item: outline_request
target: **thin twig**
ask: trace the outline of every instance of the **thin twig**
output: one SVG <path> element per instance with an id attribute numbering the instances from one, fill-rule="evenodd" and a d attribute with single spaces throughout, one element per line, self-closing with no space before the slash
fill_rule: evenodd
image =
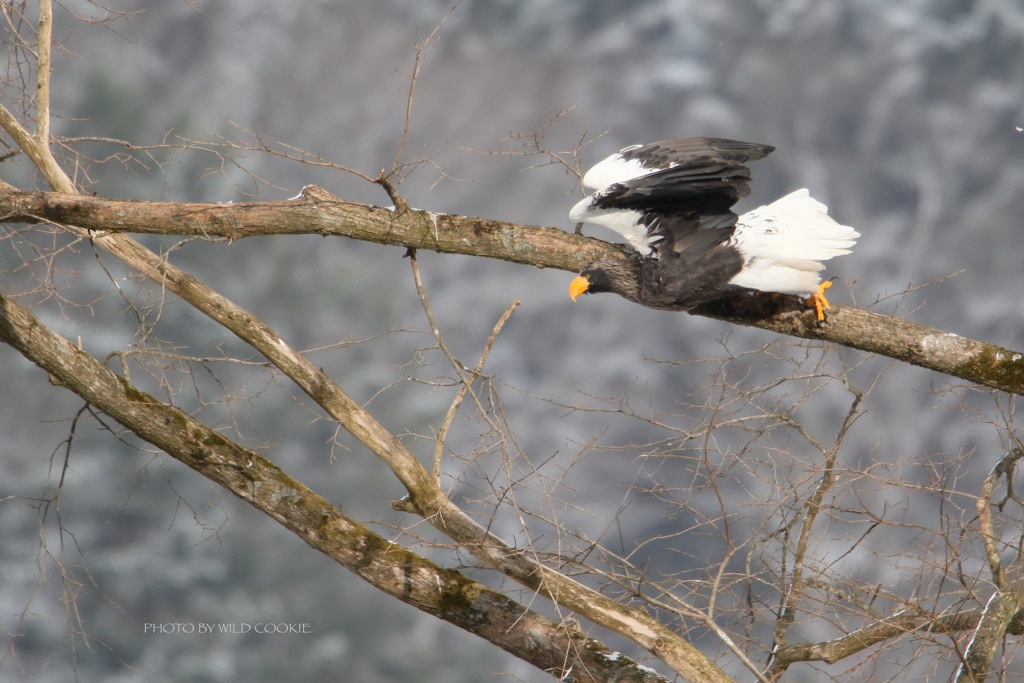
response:
<path id="1" fill-rule="evenodd" d="M 438 486 L 440 486 L 440 471 L 443 452 L 447 435 L 456 413 L 467 393 L 471 390 L 472 382 L 464 380 L 437 433 L 435 446 L 433 470 L 433 475 Z M 473 371 L 473 377 L 480 376 L 489 354 L 498 334 L 505 323 L 521 302 L 515 299 L 502 315 L 496 323 L 485 345 L 477 366 Z"/>
<path id="2" fill-rule="evenodd" d="M 822 449 L 825 459 L 820 480 L 816 489 L 804 506 L 804 511 L 795 551 L 788 590 L 784 591 L 779 617 L 775 625 L 774 632 L 773 652 L 787 647 L 787 630 L 795 621 L 799 602 L 803 595 L 805 586 L 804 567 L 810 541 L 811 532 L 818 515 L 822 508 L 822 501 L 836 481 L 835 468 L 836 461 L 843 438 L 859 414 L 859 407 L 863 398 L 863 393 L 849 387 L 854 394 L 854 398 L 841 426 L 835 443 L 829 450 Z M 784 673 L 786 664 L 772 656 L 767 672 L 770 678 L 776 679 Z"/>
<path id="3" fill-rule="evenodd" d="M 479 361 L 474 369 L 470 370 L 452 354 L 446 343 L 434 317 L 422 281 L 415 250 L 410 249 L 407 254 L 412 268 L 414 284 L 429 324 L 438 346 L 444 354 L 460 379 L 461 386 L 444 419 L 435 439 L 433 474 L 436 483 L 440 488 L 440 469 L 446 436 L 456 413 L 467 393 L 471 393 L 482 416 L 495 431 L 499 431 L 497 425 L 489 418 L 482 402 L 472 388 L 474 380 L 481 375 L 488 356 L 499 332 L 509 317 L 520 304 L 520 300 L 514 300 L 495 325 L 485 345 Z"/>
<path id="4" fill-rule="evenodd" d="M 405 147 L 411 126 L 412 110 L 415 89 L 423 59 L 424 54 L 434 41 L 440 30 L 462 1 L 458 0 L 437 24 L 425 40 L 417 46 L 415 52 L 414 63 L 407 95 L 406 109 L 403 130 L 391 169 L 386 176 L 389 180 L 401 166 Z"/>

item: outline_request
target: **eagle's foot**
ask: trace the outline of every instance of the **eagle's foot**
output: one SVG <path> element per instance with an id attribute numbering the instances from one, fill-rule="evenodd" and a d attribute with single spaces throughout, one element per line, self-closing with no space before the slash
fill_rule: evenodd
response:
<path id="1" fill-rule="evenodd" d="M 815 309 L 816 314 L 819 325 L 823 324 L 826 319 L 825 310 L 830 309 L 830 305 L 824 293 L 828 289 L 832 286 L 832 278 L 822 282 L 814 293 L 806 300 L 807 306 Z"/>

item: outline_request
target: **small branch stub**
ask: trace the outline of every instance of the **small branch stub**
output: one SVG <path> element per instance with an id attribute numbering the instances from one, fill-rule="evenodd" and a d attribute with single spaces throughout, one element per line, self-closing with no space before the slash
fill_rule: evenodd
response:
<path id="1" fill-rule="evenodd" d="M 393 203 L 395 212 L 398 214 L 404 214 L 409 208 L 407 201 L 398 192 L 391 181 L 392 174 L 386 174 L 382 168 L 374 181 L 383 188 Z"/>

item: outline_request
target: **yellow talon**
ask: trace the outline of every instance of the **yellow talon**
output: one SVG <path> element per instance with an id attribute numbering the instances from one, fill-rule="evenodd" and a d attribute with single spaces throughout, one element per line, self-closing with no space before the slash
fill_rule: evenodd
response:
<path id="1" fill-rule="evenodd" d="M 822 323 L 825 319 L 824 310 L 830 308 L 829 303 L 823 292 L 832 286 L 832 280 L 825 280 L 819 286 L 815 292 L 808 300 L 808 306 L 813 306 L 816 312 L 818 321 Z"/>

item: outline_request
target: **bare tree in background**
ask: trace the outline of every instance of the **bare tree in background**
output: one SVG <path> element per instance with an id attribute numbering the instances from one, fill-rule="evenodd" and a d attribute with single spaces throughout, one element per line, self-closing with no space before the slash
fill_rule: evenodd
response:
<path id="1" fill-rule="evenodd" d="M 783 680 L 817 666 L 827 675 L 887 681 L 954 669 L 957 681 L 1022 670 L 1014 638 L 1024 632 L 1024 595 L 1018 581 L 1024 539 L 1024 510 L 1014 487 L 1017 460 L 1024 454 L 1017 432 L 1014 397 L 1024 392 L 1021 354 L 857 308 L 838 306 L 824 327 L 801 309 L 764 312 L 739 299 L 708 306 L 697 313 L 790 335 L 751 352 L 685 362 L 706 369 L 707 383 L 670 406 L 647 406 L 641 391 L 549 407 L 642 426 L 650 439 L 621 448 L 636 460 L 636 476 L 623 500 L 623 516 L 631 496 L 650 497 L 666 511 L 659 536 L 631 541 L 637 547 L 711 537 L 718 555 L 684 558 L 695 570 L 653 574 L 570 521 L 579 511 L 567 481 L 517 444 L 516 416 L 503 410 L 504 385 L 487 371 L 487 360 L 518 303 L 490 321 L 477 318 L 487 337 L 475 358 L 458 357 L 432 307 L 416 250 L 466 254 L 573 272 L 590 260 L 623 256 L 617 246 L 561 231 L 409 209 L 398 182 L 419 164 L 406 162 L 401 130 L 391 168 L 362 176 L 390 197 L 391 209 L 347 202 L 313 186 L 292 200 L 226 205 L 128 201 L 94 196 L 76 158 L 89 140 L 57 138 L 49 132 L 53 7 L 45 0 L 37 7 L 4 3 L 16 75 L 9 70 L 0 122 L 6 134 L 6 164 L 25 159 L 39 183 L 0 187 L 7 268 L 0 286 L 0 338 L 86 402 L 66 436 L 70 454 L 80 420 L 95 419 L 117 439 L 148 443 L 245 501 L 376 588 L 489 641 L 562 681 L 661 681 L 663 676 L 633 661 L 652 652 L 667 670 L 688 681 Z M 431 427 L 432 457 L 425 460 L 284 335 L 174 262 L 177 242 L 155 253 L 130 236 L 151 233 L 191 240 L 317 234 L 392 244 L 407 249 L 410 291 L 420 298 L 434 353 L 449 367 L 435 389 L 451 397 L 446 416 Z M 211 405 L 244 411 L 259 398 L 235 396 L 234 368 L 245 367 L 248 382 L 288 382 L 316 407 L 317 416 L 352 434 L 390 468 L 407 493 L 390 504 L 409 518 L 397 529 L 354 518 L 282 469 L 275 455 L 201 419 Z M 938 466 L 926 456 L 897 465 L 880 442 L 875 453 L 849 452 L 848 436 L 872 405 L 878 375 L 845 347 L 912 363 L 967 381 L 973 420 L 990 423 L 998 454 L 966 451 Z M 59 310 L 69 323 L 89 313 L 65 275 L 66 261 L 95 252 L 81 278 L 100 276 L 139 324 L 137 340 L 100 357 L 87 351 L 103 343 L 60 334 L 52 313 Z M 187 307 L 244 342 L 245 350 L 210 358 L 183 338 L 165 342 L 161 318 Z M 275 141 L 206 146 L 232 165 L 241 147 L 321 166 L 334 163 Z M 961 486 L 957 465 L 981 454 L 995 465 L 980 485 Z M 559 466 L 562 475 L 607 447 L 595 435 Z M 636 644 L 626 658 L 591 636 L 593 624 Z M 867 583 L 858 577 L 863 562 L 884 567 L 900 580 Z M 935 506 L 934 525 L 922 526 L 907 514 L 911 500 Z M 123 161 L 160 153 L 124 143 L 107 142 Z M 822 420 L 804 415 L 822 395 L 842 409 Z M 472 452 L 452 447 L 453 429 L 476 435 Z M 769 358 L 788 370 L 766 381 L 755 370 Z M 405 131 L 423 51 L 443 25 L 416 51 Z M 529 608 L 538 595 L 554 604 L 561 621 Z M 86 631 L 68 594 L 69 629 Z M 579 149 L 550 158 L 574 168 Z M 517 526 L 515 543 L 494 532 Z M 7 656 L 17 656 L 17 634 L 11 634 Z M 16 400 L 19 388 L 7 386 L 4 400 Z M 130 289 L 112 269 L 130 272 Z"/>

